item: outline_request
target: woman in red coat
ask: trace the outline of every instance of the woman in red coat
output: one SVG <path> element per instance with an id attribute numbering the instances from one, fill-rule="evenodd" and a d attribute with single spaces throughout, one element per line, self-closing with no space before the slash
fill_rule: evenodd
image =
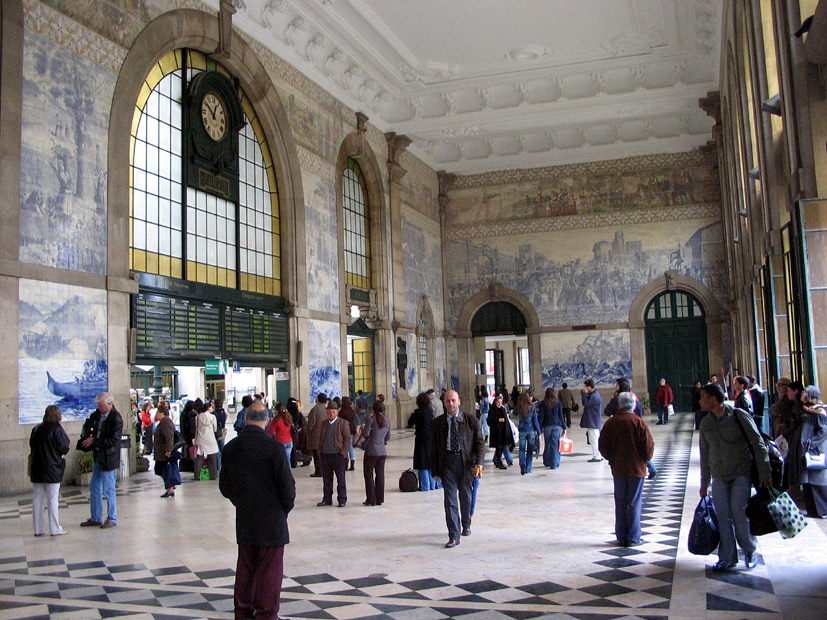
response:
<path id="1" fill-rule="evenodd" d="M 656 394 L 656 402 L 658 406 L 658 422 L 655 424 L 668 424 L 669 410 L 674 400 L 672 388 L 667 383 L 666 379 L 662 378 Z"/>

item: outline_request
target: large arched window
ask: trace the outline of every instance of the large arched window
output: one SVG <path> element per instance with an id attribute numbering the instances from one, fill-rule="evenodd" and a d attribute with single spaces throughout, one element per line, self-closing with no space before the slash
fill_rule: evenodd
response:
<path id="1" fill-rule="evenodd" d="M 238 89 L 246 123 L 239 135 L 239 160 L 238 203 L 187 186 L 184 179 L 183 148 L 184 125 L 183 98 L 187 84 L 197 73 L 215 70 L 231 77 L 224 67 L 200 52 L 192 50 L 176 50 L 163 56 L 147 75 L 136 104 L 131 133 L 130 164 L 130 268 L 136 271 L 272 295 L 281 296 L 279 202 L 272 158 L 260 123 L 248 98 Z"/>
<path id="2" fill-rule="evenodd" d="M 346 283 L 358 288 L 368 290 L 372 288 L 369 206 L 367 200 L 367 190 L 361 170 L 357 162 L 353 158 L 348 157 L 342 180 L 345 276 Z"/>

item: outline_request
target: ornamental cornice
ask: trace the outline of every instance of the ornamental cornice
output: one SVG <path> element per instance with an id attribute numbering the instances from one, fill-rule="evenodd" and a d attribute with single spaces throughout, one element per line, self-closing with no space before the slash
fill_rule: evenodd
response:
<path id="1" fill-rule="evenodd" d="M 464 226 L 454 226 L 446 229 L 446 237 L 448 241 L 540 233 L 556 231 L 623 226 L 636 224 L 699 219 L 720 219 L 721 213 L 720 203 L 704 203 L 676 207 L 652 208 L 605 213 L 561 216 L 523 220 L 510 220 L 507 227 L 493 226 L 489 223 L 483 223 Z M 507 229 L 507 234 L 503 235 L 503 229 Z"/>
<path id="2" fill-rule="evenodd" d="M 638 172 L 649 169 L 676 168 L 691 166 L 712 166 L 717 162 L 700 148 L 685 152 L 638 156 L 629 158 L 537 168 L 494 171 L 475 175 L 458 175 L 452 190 L 466 189 L 527 182 L 534 182 L 558 178 L 587 175 L 602 175 Z"/>

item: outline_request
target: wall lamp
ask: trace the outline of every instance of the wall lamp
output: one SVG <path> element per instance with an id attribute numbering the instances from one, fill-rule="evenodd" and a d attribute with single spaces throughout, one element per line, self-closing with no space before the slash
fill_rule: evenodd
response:
<path id="1" fill-rule="evenodd" d="M 754 180 L 760 180 L 761 176 L 760 171 L 760 166 L 755 166 L 755 167 L 749 170 L 748 173 L 749 178 L 753 179 Z"/>
<path id="2" fill-rule="evenodd" d="M 779 93 L 762 102 L 762 111 L 771 114 L 778 116 L 782 116 L 781 103 L 781 97 Z"/>
<path id="3" fill-rule="evenodd" d="M 738 215 L 744 218 L 747 218 L 748 216 L 748 212 L 746 208 L 743 208 L 738 211 Z"/>

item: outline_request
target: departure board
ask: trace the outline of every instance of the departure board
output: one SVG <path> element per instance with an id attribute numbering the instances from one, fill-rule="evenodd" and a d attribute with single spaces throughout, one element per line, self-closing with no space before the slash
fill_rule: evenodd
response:
<path id="1" fill-rule="evenodd" d="M 227 306 L 224 315 L 225 337 L 225 356 L 231 359 L 254 361 L 287 362 L 288 340 L 287 317 L 280 313 L 234 306 Z"/>
<path id="2" fill-rule="evenodd" d="M 202 359 L 220 357 L 221 353 L 220 314 L 220 306 L 209 303 L 158 295 L 137 294 L 134 322 L 137 334 L 137 356 L 161 359 Z"/>
<path id="3" fill-rule="evenodd" d="M 134 297 L 132 325 L 136 333 L 136 357 L 139 363 L 148 363 L 158 360 L 184 361 L 201 363 L 207 359 L 227 359 L 271 365 L 285 365 L 288 355 L 288 321 L 285 313 L 240 305 L 224 303 L 220 300 L 213 302 L 142 291 Z"/>

